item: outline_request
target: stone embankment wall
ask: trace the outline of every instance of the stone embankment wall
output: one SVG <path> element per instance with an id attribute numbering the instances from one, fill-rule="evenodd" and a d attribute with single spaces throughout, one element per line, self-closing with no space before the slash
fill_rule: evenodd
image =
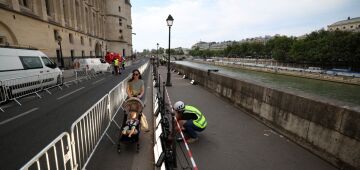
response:
<path id="1" fill-rule="evenodd" d="M 246 111 L 251 115 L 289 138 L 295 142 L 308 149 L 341 169 L 360 169 L 360 111 L 355 109 L 345 108 L 328 103 L 304 97 L 256 84 L 228 77 L 212 72 L 209 75 L 208 72 L 181 65 L 173 65 L 176 70 L 194 80 L 200 85 L 219 95 L 235 105 Z"/>
<path id="2" fill-rule="evenodd" d="M 279 69 L 275 69 L 258 67 L 254 67 L 236 64 L 216 62 L 198 61 L 194 61 L 200 63 L 204 63 L 212 65 L 223 66 L 227 67 L 245 69 L 254 71 L 258 71 L 271 73 L 278 74 L 287 75 L 306 78 L 322 80 L 336 82 L 345 83 L 349 84 L 360 85 L 360 78 L 353 77 L 328 75 L 329 74 L 312 73 L 306 72 L 292 71 Z"/>

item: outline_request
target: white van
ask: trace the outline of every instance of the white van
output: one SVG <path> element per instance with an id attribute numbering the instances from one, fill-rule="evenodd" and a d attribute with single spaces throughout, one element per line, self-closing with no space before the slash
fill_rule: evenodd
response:
<path id="1" fill-rule="evenodd" d="M 19 97 L 26 95 L 27 93 L 36 91 L 43 88 L 52 86 L 57 84 L 61 84 L 63 79 L 62 71 L 42 52 L 38 50 L 31 49 L 27 49 L 9 48 L 0 47 L 0 75 L 1 95 L 4 95 L 4 88 L 7 93 L 8 98 Z"/>
<path id="2" fill-rule="evenodd" d="M 79 68 L 82 69 L 86 69 L 86 70 L 94 73 L 105 72 L 110 71 L 110 64 L 109 64 L 104 60 L 100 58 L 82 58 L 78 59 L 79 64 Z"/>

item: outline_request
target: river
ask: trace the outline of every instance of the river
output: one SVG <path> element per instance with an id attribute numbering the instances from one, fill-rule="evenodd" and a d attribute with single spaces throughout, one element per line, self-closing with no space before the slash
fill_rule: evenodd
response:
<path id="1" fill-rule="evenodd" d="M 207 64 L 203 64 L 187 61 L 176 61 L 177 64 L 179 64 L 203 70 L 212 69 L 217 69 L 220 71 L 217 73 L 221 74 L 238 79 L 263 84 L 269 87 L 281 90 L 286 89 L 286 91 L 290 91 L 296 93 L 300 95 L 310 96 L 324 100 L 326 100 L 338 102 L 342 105 L 353 106 L 360 107 L 360 86 L 326 81 L 289 76 L 269 73 L 253 71 L 246 70 L 237 68 L 233 68 L 217 66 Z"/>

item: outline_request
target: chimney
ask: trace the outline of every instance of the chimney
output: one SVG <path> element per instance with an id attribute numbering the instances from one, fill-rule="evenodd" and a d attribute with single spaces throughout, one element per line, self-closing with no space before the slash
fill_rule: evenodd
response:
<path id="1" fill-rule="evenodd" d="M 346 19 L 349 20 L 351 19 L 350 16 Z"/>

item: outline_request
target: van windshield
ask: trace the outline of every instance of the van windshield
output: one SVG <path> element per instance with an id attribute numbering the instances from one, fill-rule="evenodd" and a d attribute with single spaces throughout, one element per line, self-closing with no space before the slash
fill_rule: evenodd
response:
<path id="1" fill-rule="evenodd" d="M 52 68 L 54 64 L 51 60 L 46 57 L 43 56 L 42 59 L 45 65 L 46 66 Z"/>

